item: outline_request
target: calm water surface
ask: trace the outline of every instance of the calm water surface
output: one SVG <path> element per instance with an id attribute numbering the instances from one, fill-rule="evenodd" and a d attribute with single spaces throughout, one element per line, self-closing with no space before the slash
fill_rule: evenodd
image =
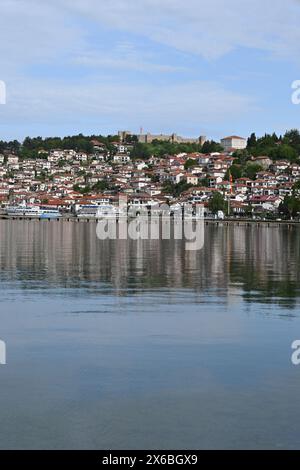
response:
<path id="1" fill-rule="evenodd" d="M 97 241 L 94 224 L 58 222 L 0 221 L 0 338 L 7 343 L 7 366 L 0 366 L 0 447 L 8 449 L 69 448 L 94 449 L 182 448 L 199 449 L 228 448 L 300 448 L 300 368 L 291 364 L 291 342 L 300 338 L 300 228 L 215 227 L 206 227 L 204 248 L 198 252 L 186 252 L 182 241 Z"/>

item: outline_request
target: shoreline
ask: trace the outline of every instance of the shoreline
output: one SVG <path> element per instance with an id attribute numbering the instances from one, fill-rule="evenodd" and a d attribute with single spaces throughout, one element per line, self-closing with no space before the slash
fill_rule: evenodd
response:
<path id="1" fill-rule="evenodd" d="M 269 227 L 273 226 L 300 226 L 300 221 L 290 220 L 266 220 L 240 219 L 230 219 L 226 218 L 224 219 L 204 219 L 204 224 L 207 225 L 213 224 L 223 226 L 223 225 L 228 226 L 232 225 L 243 226 L 265 226 Z M 100 219 L 91 217 L 87 217 L 65 216 L 49 218 L 45 218 L 25 216 L 14 216 L 0 215 L 0 220 L 13 221 L 27 221 L 34 222 L 32 221 L 47 222 L 56 222 L 93 223 L 97 223 Z M 119 222 L 118 218 L 116 222 Z M 194 219 L 193 222 L 197 222 Z"/>

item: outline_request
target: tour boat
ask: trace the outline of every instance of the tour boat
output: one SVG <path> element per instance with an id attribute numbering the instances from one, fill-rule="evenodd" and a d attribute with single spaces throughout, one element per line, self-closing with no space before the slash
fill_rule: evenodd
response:
<path id="1" fill-rule="evenodd" d="M 58 209 L 55 209 L 46 207 L 42 207 L 38 205 L 34 205 L 23 203 L 18 205 L 8 206 L 6 210 L 6 214 L 11 217 L 18 217 L 35 218 L 46 219 L 53 218 L 57 218 L 62 217 Z"/>
<path id="2" fill-rule="evenodd" d="M 62 216 L 59 210 L 57 209 L 45 207 L 41 207 L 40 210 L 40 214 L 39 218 L 42 219 L 54 219 L 62 217 Z"/>
<path id="3" fill-rule="evenodd" d="M 41 213 L 40 208 L 38 205 L 32 205 L 24 203 L 22 203 L 18 205 L 9 206 L 7 207 L 6 212 L 8 216 L 21 217 L 39 217 Z"/>

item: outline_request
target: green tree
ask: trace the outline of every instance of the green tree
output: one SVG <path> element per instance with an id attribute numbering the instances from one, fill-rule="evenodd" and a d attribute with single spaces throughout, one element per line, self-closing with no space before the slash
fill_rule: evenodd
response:
<path id="1" fill-rule="evenodd" d="M 300 210 L 300 199 L 298 198 L 294 195 L 290 196 L 285 197 L 283 202 L 280 204 L 279 209 L 279 213 L 280 213 L 291 218 L 296 216 L 299 214 Z"/>
<path id="2" fill-rule="evenodd" d="M 130 153 L 131 158 L 134 159 L 142 159 L 146 160 L 150 158 L 152 156 L 151 149 L 150 145 L 138 142 L 133 146 L 133 148 Z"/>
<path id="3" fill-rule="evenodd" d="M 298 129 L 293 129 L 291 130 L 286 132 L 283 139 L 283 143 L 288 145 L 295 149 L 298 155 L 300 154 L 300 133 Z"/>
<path id="4" fill-rule="evenodd" d="M 110 189 L 110 187 L 108 181 L 105 179 L 101 181 L 99 181 L 92 186 L 92 190 L 95 191 L 99 191 L 99 192 Z"/>
<path id="5" fill-rule="evenodd" d="M 282 144 L 273 149 L 269 151 L 269 157 L 273 160 L 287 160 L 293 162 L 297 161 L 299 155 L 295 149 L 289 145 L 285 144 Z"/>
<path id="6" fill-rule="evenodd" d="M 211 141 L 207 141 L 203 144 L 202 148 L 202 152 L 206 154 L 212 153 L 215 152 L 220 152 L 224 151 L 223 147 L 218 143 L 212 140 Z"/>
<path id="7" fill-rule="evenodd" d="M 203 177 L 205 178 L 202 178 L 200 182 L 201 186 L 205 187 L 209 187 L 210 184 L 209 179 L 208 177 Z"/>
<path id="8" fill-rule="evenodd" d="M 255 180 L 258 172 L 262 171 L 263 170 L 262 166 L 256 163 L 248 163 L 245 168 L 243 174 L 244 172 L 244 176 L 253 180 Z"/>
<path id="9" fill-rule="evenodd" d="M 238 150 L 233 153 L 233 156 L 235 159 L 234 163 L 238 165 L 240 165 L 245 166 L 247 161 L 250 157 L 250 154 L 248 150 L 246 149 L 242 149 L 244 150 Z"/>
<path id="10" fill-rule="evenodd" d="M 163 192 L 170 194 L 174 197 L 176 197 L 180 196 L 181 193 L 188 190 L 193 185 L 187 184 L 185 180 L 183 180 L 176 184 L 175 184 L 169 181 L 166 181 L 163 185 Z"/>
<path id="11" fill-rule="evenodd" d="M 242 169 L 240 165 L 233 164 L 227 171 L 225 175 L 225 180 L 229 181 L 231 175 L 233 179 L 233 181 L 242 177 Z"/>
<path id="12" fill-rule="evenodd" d="M 300 190 L 300 180 L 298 181 L 294 184 L 292 189 L 294 194 L 294 195 L 299 194 Z"/>
<path id="13" fill-rule="evenodd" d="M 252 133 L 248 139 L 247 142 L 247 149 L 252 148 L 256 146 L 257 142 L 256 134 L 254 133 Z"/>
<path id="14" fill-rule="evenodd" d="M 126 143 L 129 144 L 133 144 L 138 142 L 138 138 L 137 135 L 126 135 L 125 140 Z"/>
<path id="15" fill-rule="evenodd" d="M 213 214 L 217 214 L 218 211 L 222 211 L 225 212 L 226 210 L 226 202 L 223 196 L 220 192 L 215 192 L 209 201 L 209 209 Z"/>
<path id="16" fill-rule="evenodd" d="M 192 167 L 197 165 L 198 161 L 197 163 L 197 160 L 193 159 L 189 159 L 191 158 L 187 159 L 187 161 L 186 161 L 184 166 L 185 170 L 187 170 Z"/>

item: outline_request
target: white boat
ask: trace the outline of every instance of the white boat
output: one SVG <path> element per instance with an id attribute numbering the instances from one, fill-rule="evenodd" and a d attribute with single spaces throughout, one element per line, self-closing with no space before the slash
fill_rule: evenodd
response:
<path id="1" fill-rule="evenodd" d="M 110 204 L 104 204 L 99 206 L 98 205 L 96 216 L 96 218 L 101 219 L 103 218 L 108 219 L 116 219 L 123 218 L 127 217 L 127 210 L 126 206 L 124 207 L 115 206 Z"/>
<path id="2" fill-rule="evenodd" d="M 45 207 L 41 207 L 38 205 L 33 205 L 22 203 L 14 206 L 8 206 L 6 210 L 6 214 L 11 217 L 20 217 L 37 218 L 46 219 L 53 218 L 57 218 L 62 217 L 58 209 L 49 208 Z"/>
<path id="3" fill-rule="evenodd" d="M 45 219 L 58 218 L 62 217 L 62 216 L 59 210 L 57 209 L 45 207 L 41 207 L 40 210 L 41 213 L 39 217 L 41 219 Z"/>
<path id="4" fill-rule="evenodd" d="M 94 204 L 90 204 L 92 205 L 87 205 L 80 207 L 76 213 L 77 217 L 80 218 L 95 218 L 97 213 L 97 210 L 98 206 Z"/>
<path id="5" fill-rule="evenodd" d="M 30 205 L 25 203 L 21 203 L 21 204 L 13 206 L 8 206 L 6 210 L 7 215 L 9 216 L 32 217 L 39 217 L 41 213 L 40 208 L 39 206 L 35 205 Z"/>

